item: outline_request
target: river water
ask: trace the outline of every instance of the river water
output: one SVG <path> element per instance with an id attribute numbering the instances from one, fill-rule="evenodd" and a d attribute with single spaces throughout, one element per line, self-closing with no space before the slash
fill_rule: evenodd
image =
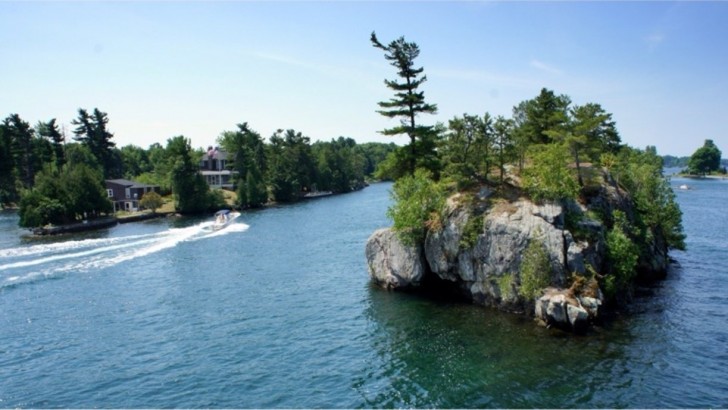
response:
<path id="1" fill-rule="evenodd" d="M 232 226 L 217 232 L 209 231 L 209 219 L 169 219 L 123 225 L 107 230 L 62 238 L 30 239 L 17 226 L 17 214 L 0 212 L 0 408 L 31 407 L 225 407 L 509 407 L 728 407 L 728 242 L 725 238 L 728 226 L 724 205 L 728 199 L 728 182 L 672 180 L 674 186 L 687 183 L 695 189 L 676 191 L 684 216 L 688 251 L 672 253 L 677 262 L 664 282 L 640 291 L 631 315 L 621 316 L 586 336 L 567 335 L 534 326 L 530 320 L 478 307 L 379 290 L 369 284 L 364 256 L 364 242 L 377 227 L 388 226 L 389 184 L 376 184 L 359 192 L 243 214 Z"/>

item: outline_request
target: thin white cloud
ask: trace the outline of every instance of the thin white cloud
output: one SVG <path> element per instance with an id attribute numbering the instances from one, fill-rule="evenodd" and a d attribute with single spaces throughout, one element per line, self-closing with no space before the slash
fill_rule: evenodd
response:
<path id="1" fill-rule="evenodd" d="M 297 59 L 286 55 L 261 52 L 251 52 L 250 55 L 257 59 L 269 61 L 296 68 L 312 71 L 326 76 L 349 80 L 356 80 L 361 78 L 361 76 L 368 73 L 361 70 L 356 66 L 348 65 L 336 65 L 316 63 Z"/>
<path id="2" fill-rule="evenodd" d="M 472 69 L 446 68 L 436 68 L 427 71 L 428 77 L 433 78 L 438 77 L 455 80 L 470 82 L 474 82 L 486 85 L 510 86 L 520 88 L 529 88 L 534 86 L 534 81 L 526 77 L 521 77 L 513 75 L 497 73 L 484 70 Z"/>
<path id="3" fill-rule="evenodd" d="M 556 75 L 562 75 L 563 71 L 560 69 L 551 65 L 536 59 L 532 59 L 529 63 L 531 67 L 535 68 L 541 71 Z"/>
<path id="4" fill-rule="evenodd" d="M 665 40 L 665 36 L 662 34 L 658 33 L 654 33 L 644 38 L 644 41 L 647 45 L 650 50 L 653 50 L 661 44 Z"/>

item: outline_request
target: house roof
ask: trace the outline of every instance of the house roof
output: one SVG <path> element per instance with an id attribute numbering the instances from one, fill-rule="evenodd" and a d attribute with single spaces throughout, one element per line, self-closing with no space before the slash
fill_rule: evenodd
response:
<path id="1" fill-rule="evenodd" d="M 159 187 L 156 185 L 152 185 L 140 183 L 138 182 L 125 179 L 109 179 L 111 180 L 106 180 L 107 183 L 113 183 L 111 184 L 121 185 L 125 187 L 132 188 L 146 188 Z"/>
<path id="2" fill-rule="evenodd" d="M 223 160 L 227 160 L 229 155 L 228 151 L 218 150 L 214 156 L 214 159 Z M 207 152 L 206 151 L 203 155 L 201 160 L 204 161 L 208 160 L 209 158 L 207 154 Z"/>

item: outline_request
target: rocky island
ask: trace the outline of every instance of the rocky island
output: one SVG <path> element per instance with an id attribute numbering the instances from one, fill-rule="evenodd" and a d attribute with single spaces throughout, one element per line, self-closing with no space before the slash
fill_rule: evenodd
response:
<path id="1" fill-rule="evenodd" d="M 438 221 L 425 223 L 429 227 L 417 240 L 398 234 L 395 228 L 381 229 L 373 233 L 366 244 L 366 256 L 371 279 L 383 288 L 413 290 L 430 287 L 440 291 L 452 292 L 477 304 L 532 316 L 545 325 L 578 332 L 586 330 L 600 315 L 605 306 L 618 306 L 629 300 L 633 282 L 663 278 L 670 262 L 668 249 L 682 242 L 681 225 L 667 226 L 664 221 L 679 214 L 670 189 L 656 167 L 641 176 L 646 178 L 638 183 L 637 169 L 653 161 L 652 154 L 629 149 L 635 162 L 623 162 L 624 169 L 613 170 L 618 177 L 630 176 L 634 180 L 618 182 L 606 168 L 582 168 L 579 172 L 589 176 L 576 197 L 553 200 L 534 200 L 527 189 L 520 188 L 515 184 L 506 184 L 496 187 L 480 186 L 446 195 L 441 211 L 432 214 Z M 510 178 L 523 184 L 515 174 Z"/>

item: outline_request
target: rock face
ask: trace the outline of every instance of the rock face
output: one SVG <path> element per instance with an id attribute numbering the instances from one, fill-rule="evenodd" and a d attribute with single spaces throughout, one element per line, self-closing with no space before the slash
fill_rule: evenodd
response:
<path id="1" fill-rule="evenodd" d="M 420 246 L 405 246 L 398 238 L 394 232 L 389 229 L 381 229 L 374 232 L 370 237 L 366 245 L 366 254 L 370 276 L 374 282 L 383 287 L 390 289 L 406 288 L 419 285 L 425 273 L 424 263 Z"/>
<path id="2" fill-rule="evenodd" d="M 583 295 L 573 289 L 565 289 L 575 277 L 591 277 L 594 272 L 604 272 L 606 268 L 606 227 L 597 219 L 586 216 L 588 212 L 610 216 L 616 208 L 628 215 L 633 215 L 630 199 L 610 185 L 606 185 L 583 205 L 575 202 L 537 204 L 522 198 L 514 201 L 481 199 L 480 206 L 462 205 L 458 194 L 448 200 L 441 230 L 428 232 L 423 244 L 415 246 L 404 246 L 390 229 L 377 230 L 365 246 L 370 275 L 375 282 L 386 288 L 395 289 L 420 286 L 426 276 L 448 282 L 457 287 L 463 295 L 475 303 L 533 315 L 546 325 L 581 332 L 599 313 L 604 297 L 595 280 L 594 289 Z M 531 299 L 521 291 L 525 279 L 521 273 L 526 250 L 534 240 L 542 247 L 549 261 L 544 269 L 550 287 Z M 637 268 L 660 272 L 666 270 L 669 261 L 665 253 L 655 251 L 655 259 L 640 262 Z M 656 238 L 653 245 L 657 248 L 663 247 Z"/>
<path id="3" fill-rule="evenodd" d="M 598 317 L 599 308 L 602 304 L 602 297 L 594 298 L 586 296 L 578 297 L 574 297 L 569 290 L 565 290 L 551 287 L 545 290 L 544 295 L 537 299 L 535 306 L 535 317 L 545 325 L 558 327 L 562 329 L 577 332 L 583 332 L 588 328 L 590 321 Z"/>

